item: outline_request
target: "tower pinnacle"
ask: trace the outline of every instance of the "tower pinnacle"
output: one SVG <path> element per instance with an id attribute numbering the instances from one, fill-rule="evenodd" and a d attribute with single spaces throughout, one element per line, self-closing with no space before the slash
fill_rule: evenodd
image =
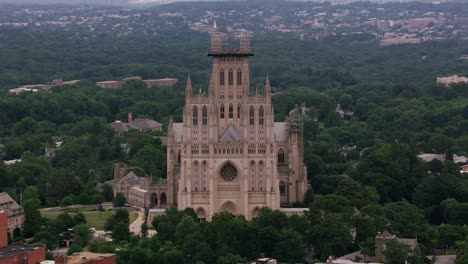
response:
<path id="1" fill-rule="evenodd" d="M 192 89 L 191 76 L 192 75 L 188 74 L 186 88 L 186 101 L 188 101 L 191 99 L 192 93 Z"/>

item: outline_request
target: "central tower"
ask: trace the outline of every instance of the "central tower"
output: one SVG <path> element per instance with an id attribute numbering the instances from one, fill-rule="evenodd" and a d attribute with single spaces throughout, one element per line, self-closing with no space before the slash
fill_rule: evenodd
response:
<path id="1" fill-rule="evenodd" d="M 218 127 L 218 133 L 222 133 L 227 126 L 231 124 L 239 129 L 242 125 L 242 111 L 244 100 L 249 96 L 250 90 L 250 80 L 249 57 L 253 55 L 250 46 L 250 38 L 246 35 L 240 35 L 240 49 L 233 49 L 227 48 L 223 49 L 221 43 L 221 35 L 217 32 L 213 32 L 211 40 L 211 49 L 207 55 L 212 57 L 212 83 L 209 88 L 209 93 L 213 95 L 216 103 L 220 106 L 219 110 L 220 114 L 217 119 Z"/>

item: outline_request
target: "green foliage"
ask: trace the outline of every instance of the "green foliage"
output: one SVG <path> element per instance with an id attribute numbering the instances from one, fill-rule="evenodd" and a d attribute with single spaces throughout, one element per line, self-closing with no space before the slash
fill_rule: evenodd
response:
<path id="1" fill-rule="evenodd" d="M 316 256 L 320 259 L 324 261 L 331 255 L 339 255 L 341 256 L 348 252 L 352 246 L 352 239 L 350 231 L 350 225 L 347 224 L 347 220 L 341 214 L 335 213 L 324 214 L 317 224 L 312 225 L 308 235 L 307 241 L 313 245 L 316 251 Z"/>
<path id="2" fill-rule="evenodd" d="M 88 225 L 84 224 L 79 224 L 73 227 L 74 239 L 74 244 L 80 245 L 80 247 L 83 247 L 87 245 L 89 240 L 91 239 L 91 234 Z"/>
<path id="3" fill-rule="evenodd" d="M 120 207 L 124 206 L 125 202 L 126 204 L 126 199 L 124 195 L 122 193 L 118 192 L 114 198 L 113 203 L 114 207 Z"/>
<path id="4" fill-rule="evenodd" d="M 374 187 L 367 186 L 363 186 L 356 181 L 351 179 L 341 181 L 337 189 L 336 190 L 336 194 L 347 198 L 353 205 L 359 209 L 369 204 L 379 203 L 379 196 L 377 192 Z"/>
<path id="5" fill-rule="evenodd" d="M 69 256 L 82 251 L 82 247 L 78 244 L 74 244 L 76 243 L 72 244 L 69 248 L 67 252 L 67 256 L 68 254 Z"/>
<path id="6" fill-rule="evenodd" d="M 42 221 L 39 210 L 40 206 L 39 194 L 37 188 L 32 186 L 28 186 L 25 190 L 23 194 L 23 206 L 25 213 L 25 224 L 24 233 L 26 237 L 31 237 L 38 229 L 39 231 Z"/>
<path id="7" fill-rule="evenodd" d="M 76 213 L 73 217 L 73 221 L 74 225 L 85 224 L 87 223 L 87 221 L 83 213 L 80 212 Z"/>
<path id="8" fill-rule="evenodd" d="M 417 237 L 421 234 L 425 232 L 429 227 L 427 221 L 424 217 L 422 210 L 411 204 L 406 201 L 402 201 L 397 203 L 391 203 L 386 205 L 387 210 L 387 218 L 389 221 L 391 230 L 392 230 L 401 237 Z"/>
<path id="9" fill-rule="evenodd" d="M 112 236 L 113 240 L 118 241 L 128 241 L 130 237 L 129 227 L 128 224 L 126 224 L 122 222 L 117 222 L 114 227 L 113 229 Z"/>
<path id="10" fill-rule="evenodd" d="M 399 144 L 385 144 L 375 148 L 363 159 L 359 163 L 356 169 L 354 176 L 358 181 L 365 185 L 373 186 L 380 195 L 383 202 L 398 201 L 404 198 L 411 200 L 413 191 L 423 177 L 424 173 L 423 166 L 420 160 L 417 159 L 414 153 Z"/>
<path id="11" fill-rule="evenodd" d="M 280 231 L 278 237 L 278 241 L 273 251 L 273 256 L 282 262 L 291 263 L 298 263 L 303 262 L 303 258 L 304 252 L 302 241 L 300 234 L 293 230 L 285 228 Z"/>
<path id="12" fill-rule="evenodd" d="M 393 264 L 398 264 L 405 263 L 405 261 L 408 261 L 410 256 L 411 250 L 409 246 L 398 242 L 393 240 L 386 242 L 386 249 L 384 250 L 384 254 L 386 259 L 386 263 Z"/>

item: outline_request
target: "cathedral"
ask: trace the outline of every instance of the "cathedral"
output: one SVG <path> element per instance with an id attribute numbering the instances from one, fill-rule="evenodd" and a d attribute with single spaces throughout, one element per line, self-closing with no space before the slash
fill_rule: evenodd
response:
<path id="1" fill-rule="evenodd" d="M 303 202 L 308 188 L 307 179 L 307 169 L 303 162 L 302 118 L 303 108 L 297 107 L 291 111 L 285 122 L 274 122 L 271 88 L 268 75 L 261 93 L 257 90 L 252 93 L 250 85 L 249 58 L 254 55 L 250 48 L 250 39 L 244 36 L 240 36 L 240 49 L 224 48 L 219 37 L 213 33 L 209 54 L 212 58 L 212 70 L 208 91 L 194 94 L 190 77 L 187 81 L 182 123 L 169 122 L 167 140 L 167 178 L 154 181 L 149 177 L 140 177 L 132 172 L 128 173 L 116 163 L 114 169 L 114 180 L 109 182 L 114 187 L 114 195 L 121 193 L 125 196 L 129 204 L 150 209 L 151 214 L 164 213 L 164 208 L 176 206 L 180 209 L 193 208 L 200 220 L 210 220 L 214 213 L 226 211 L 251 219 L 256 217 L 263 206 L 281 210 L 287 214 L 301 214 L 305 210 L 292 206 Z"/>
<path id="2" fill-rule="evenodd" d="M 255 218 L 261 208 L 266 206 L 276 210 L 282 207 L 290 207 L 297 203 L 303 202 L 308 187 L 307 180 L 307 169 L 303 162 L 303 152 L 301 112 L 299 107 L 293 110 L 285 122 L 274 122 L 274 115 L 271 90 L 268 75 L 261 93 L 257 91 L 251 93 L 250 80 L 249 59 L 253 54 L 250 45 L 250 39 L 245 36 L 240 36 L 240 48 L 226 48 L 222 46 L 221 38 L 213 34 L 211 40 L 211 48 L 208 54 L 212 59 L 212 69 L 208 91 L 193 93 L 190 75 L 187 81 L 182 124 L 170 121 L 168 129 L 167 146 L 167 180 L 162 187 L 166 192 L 164 196 L 166 205 L 177 205 L 178 209 L 193 208 L 200 219 L 210 220 L 214 213 L 224 211 L 244 215 L 248 219 Z"/>

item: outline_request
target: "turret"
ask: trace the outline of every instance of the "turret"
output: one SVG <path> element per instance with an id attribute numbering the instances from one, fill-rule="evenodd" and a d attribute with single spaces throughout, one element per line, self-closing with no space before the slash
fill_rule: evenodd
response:
<path id="1" fill-rule="evenodd" d="M 209 52 L 221 52 L 222 47 L 221 34 L 221 33 L 216 31 L 211 33 L 211 51 Z"/>
<path id="2" fill-rule="evenodd" d="M 247 34 L 241 33 L 240 38 L 240 50 L 243 52 L 250 52 L 250 38 Z"/>
<path id="3" fill-rule="evenodd" d="M 171 115 L 170 118 L 168 126 L 168 135 L 167 133 L 168 137 L 167 139 L 168 141 L 168 145 L 172 144 L 173 140 L 173 119 Z"/>
<path id="4" fill-rule="evenodd" d="M 271 88 L 269 78 L 269 74 L 267 74 L 265 82 L 265 86 L 264 95 L 267 100 L 267 102 L 270 102 L 271 100 Z"/>
<path id="5" fill-rule="evenodd" d="M 187 80 L 185 96 L 186 98 L 186 103 L 189 103 L 191 100 L 192 94 L 192 90 L 191 77 L 189 73 Z"/>

